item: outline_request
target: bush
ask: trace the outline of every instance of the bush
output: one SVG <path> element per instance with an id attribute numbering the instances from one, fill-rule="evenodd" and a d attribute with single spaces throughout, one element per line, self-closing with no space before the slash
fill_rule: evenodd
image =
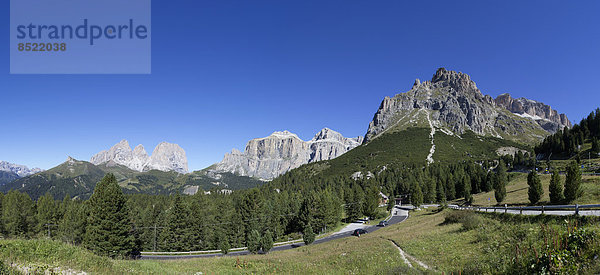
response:
<path id="1" fill-rule="evenodd" d="M 447 224 L 460 223 L 463 225 L 463 230 L 471 230 L 479 227 L 483 222 L 481 218 L 475 212 L 471 211 L 454 210 L 446 214 L 445 220 L 444 220 L 443 224 Z"/>
<path id="2" fill-rule="evenodd" d="M 304 229 L 303 240 L 306 245 L 308 245 L 314 242 L 315 238 L 315 234 L 312 228 L 309 223 Z"/>

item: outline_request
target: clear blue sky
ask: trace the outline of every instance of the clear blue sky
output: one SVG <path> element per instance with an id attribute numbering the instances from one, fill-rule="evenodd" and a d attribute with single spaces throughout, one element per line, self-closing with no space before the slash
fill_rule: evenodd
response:
<path id="1" fill-rule="evenodd" d="M 87 161 L 96 152 L 108 148 L 122 139 L 128 139 L 133 147 L 141 142 L 149 152 L 161 141 L 177 142 L 186 150 L 191 170 L 200 169 L 221 160 L 223 154 L 235 148 L 243 149 L 247 140 L 268 135 L 275 130 L 291 130 L 307 141 L 322 127 L 329 127 L 347 136 L 363 135 L 382 98 L 409 90 L 415 79 L 429 80 L 439 66 L 468 73 L 484 93 L 494 96 L 507 92 L 547 103 L 576 122 L 600 105 L 599 79 L 600 73 L 600 1 L 397 1 L 156 1 L 152 2 L 152 75 L 9 75 L 9 55 L 8 0 L 0 5 L 6 27 L 0 28 L 1 74 L 0 116 L 2 120 L 0 140 L 0 159 L 48 169 L 64 161 L 68 155 Z"/>

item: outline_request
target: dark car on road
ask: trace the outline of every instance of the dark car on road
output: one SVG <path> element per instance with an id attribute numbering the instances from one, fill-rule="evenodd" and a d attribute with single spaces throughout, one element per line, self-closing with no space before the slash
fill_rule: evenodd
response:
<path id="1" fill-rule="evenodd" d="M 352 235 L 357 236 L 364 235 L 362 234 L 366 234 L 369 232 L 364 229 L 355 229 L 352 234 Z"/>
<path id="2" fill-rule="evenodd" d="M 380 227 L 384 227 L 389 225 L 389 222 L 384 220 L 382 221 L 380 221 L 378 225 Z"/>

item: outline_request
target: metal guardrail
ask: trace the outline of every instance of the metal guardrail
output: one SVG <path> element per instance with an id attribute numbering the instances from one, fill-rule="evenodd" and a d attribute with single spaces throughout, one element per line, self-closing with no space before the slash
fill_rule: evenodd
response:
<path id="1" fill-rule="evenodd" d="M 488 210 L 494 210 L 491 212 L 497 212 L 497 210 L 503 211 L 508 214 L 508 210 L 516 210 L 520 211 L 520 214 L 523 214 L 523 211 L 539 211 L 543 214 L 545 213 L 543 212 L 562 211 L 574 209 L 574 214 L 579 215 L 579 210 L 589 210 L 600 209 L 600 204 L 584 205 L 580 205 L 577 204 L 573 205 L 553 205 L 531 206 L 509 206 L 505 205 L 504 207 L 481 207 L 475 206 L 465 207 L 454 205 L 450 205 L 449 208 L 460 210 L 472 210 L 479 211 L 488 212 Z"/>

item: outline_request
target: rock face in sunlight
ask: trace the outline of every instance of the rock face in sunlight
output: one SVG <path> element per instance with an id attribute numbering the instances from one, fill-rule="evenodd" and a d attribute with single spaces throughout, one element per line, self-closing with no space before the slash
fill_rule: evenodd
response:
<path id="1" fill-rule="evenodd" d="M 39 168 L 31 168 L 31 169 L 24 165 L 21 165 L 12 163 L 5 161 L 0 161 L 0 171 L 1 171 L 14 174 L 19 177 L 23 177 L 31 175 L 40 172 L 44 171 L 43 170 Z"/>
<path id="2" fill-rule="evenodd" d="M 506 95 L 502 95 L 494 100 L 490 95 L 483 95 L 469 75 L 441 68 L 436 71 L 431 80 L 422 82 L 417 79 L 410 91 L 390 97 L 386 97 L 382 102 L 368 128 L 365 138 L 365 143 L 369 142 L 388 131 L 399 131 L 411 127 L 421 127 L 428 128 L 430 123 L 437 129 L 447 134 L 461 135 L 467 131 L 471 131 L 479 135 L 496 137 L 531 144 L 539 141 L 549 134 L 557 130 L 571 125 L 565 115 L 560 115 L 548 106 L 541 103 L 524 99 L 513 99 Z M 428 117 L 430 121 L 423 118 Z"/>
<path id="3" fill-rule="evenodd" d="M 179 145 L 165 142 L 158 144 L 154 150 L 151 156 L 149 156 L 142 145 L 137 145 L 133 151 L 126 140 L 122 140 L 108 150 L 100 152 L 91 158 L 90 162 L 95 165 L 106 164 L 107 166 L 122 165 L 133 170 L 141 172 L 155 169 L 162 171 L 174 171 L 180 173 L 188 173 L 188 168 L 187 159 L 185 151 Z"/>
<path id="4" fill-rule="evenodd" d="M 222 161 L 214 165 L 214 170 L 221 172 L 229 172 L 244 176 L 249 176 L 269 180 L 274 178 L 292 169 L 308 163 L 324 160 L 329 160 L 337 157 L 354 148 L 362 143 L 362 137 L 352 138 L 348 138 L 344 137 L 339 133 L 328 128 L 324 128 L 319 132 L 309 141 L 304 141 L 294 134 L 288 131 L 276 132 L 267 137 L 250 140 L 247 144 L 244 152 L 234 149 L 225 155 Z"/>
<path id="5" fill-rule="evenodd" d="M 521 97 L 516 99 L 511 97 L 509 93 L 505 93 L 498 96 L 495 100 L 496 105 L 505 108 L 511 112 L 520 116 L 535 120 L 541 126 L 550 133 L 554 133 L 566 127 L 571 128 L 572 124 L 571 123 L 565 114 L 560 114 L 555 110 L 553 110 L 550 106 L 543 103 Z"/>

